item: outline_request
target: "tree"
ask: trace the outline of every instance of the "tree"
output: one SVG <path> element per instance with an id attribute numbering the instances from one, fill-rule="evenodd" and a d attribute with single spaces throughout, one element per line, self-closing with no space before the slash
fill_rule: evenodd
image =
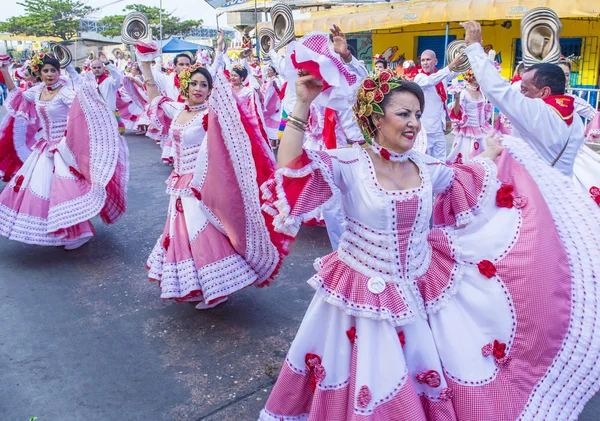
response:
<path id="1" fill-rule="evenodd" d="M 82 2 L 70 0 L 26 0 L 17 3 L 25 8 L 25 15 L 13 17 L 4 22 L 0 22 L 0 32 L 7 32 L 13 34 L 44 37 L 56 37 L 66 41 L 77 35 L 79 27 L 79 20 L 84 18 L 95 10 L 93 7 L 87 6 Z"/>
<path id="2" fill-rule="evenodd" d="M 203 20 L 183 20 L 162 9 L 163 40 L 174 36 L 186 37 L 195 29 L 201 27 Z M 133 4 L 125 7 L 124 12 L 138 11 L 146 14 L 150 25 L 153 29 L 153 37 L 159 39 L 160 12 L 160 8 L 148 6 L 141 4 Z M 100 34 L 109 37 L 116 37 L 121 35 L 121 29 L 125 15 L 113 15 L 102 18 L 97 24 L 104 27 Z"/>

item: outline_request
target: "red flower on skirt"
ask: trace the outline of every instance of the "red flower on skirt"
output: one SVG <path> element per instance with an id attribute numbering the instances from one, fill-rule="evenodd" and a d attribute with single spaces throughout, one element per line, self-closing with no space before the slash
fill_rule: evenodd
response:
<path id="1" fill-rule="evenodd" d="M 168 249 L 170 245 L 170 236 L 166 236 L 163 241 L 163 247 L 166 249 L 164 250 L 168 250 Z"/>
<path id="2" fill-rule="evenodd" d="M 496 199 L 496 203 L 498 207 L 513 208 L 513 203 L 514 199 L 513 192 L 514 188 L 510 185 L 502 185 L 500 189 L 497 192 Z"/>
<path id="3" fill-rule="evenodd" d="M 426 384 L 433 388 L 438 388 L 441 384 L 441 380 L 440 376 L 438 372 L 434 370 L 429 370 L 429 371 L 422 373 L 417 374 L 416 377 L 417 382 L 421 384 Z"/>
<path id="4" fill-rule="evenodd" d="M 195 188 L 196 187 L 192 187 L 190 188 L 192 192 L 196 199 L 200 201 L 201 199 L 201 195 L 200 191 Z"/>
<path id="5" fill-rule="evenodd" d="M 478 270 L 479 268 L 480 273 L 488 278 L 491 278 L 496 275 L 497 271 L 494 265 L 491 261 L 487 260 L 483 260 L 477 264 Z"/>
<path id="6" fill-rule="evenodd" d="M 205 132 L 208 130 L 208 113 L 207 113 L 203 116 L 202 125 Z"/>
<path id="7" fill-rule="evenodd" d="M 505 343 L 501 343 L 497 340 L 494 340 L 492 353 L 494 357 L 494 358 L 499 359 L 505 357 L 506 353 L 506 345 Z"/>
<path id="8" fill-rule="evenodd" d="M 600 188 L 595 186 L 592 186 L 589 191 L 591 195 L 596 204 L 600 206 Z"/>
<path id="9" fill-rule="evenodd" d="M 364 385 L 360 388 L 360 390 L 357 399 L 357 405 L 361 408 L 365 408 L 368 406 L 372 399 L 372 395 L 368 386 Z"/>
<path id="10" fill-rule="evenodd" d="M 405 341 L 405 335 L 403 331 L 399 331 L 401 332 L 398 332 L 398 336 L 402 347 L 404 347 L 406 342 Z"/>
<path id="11" fill-rule="evenodd" d="M 310 376 L 310 385 L 313 392 L 316 390 L 316 386 L 321 383 L 324 379 L 326 375 L 325 369 L 321 364 L 321 357 L 315 354 L 307 353 L 305 357 L 306 369 Z"/>
<path id="12" fill-rule="evenodd" d="M 474 149 L 477 150 L 481 147 L 480 146 L 479 142 L 474 142 Z"/>
<path id="13" fill-rule="evenodd" d="M 178 212 L 183 212 L 183 207 L 181 198 L 177 198 L 176 201 L 176 208 Z"/>
<path id="14" fill-rule="evenodd" d="M 347 336 L 350 342 L 353 344 L 355 343 L 356 335 L 356 328 L 354 325 L 352 328 L 346 331 Z"/>
<path id="15" fill-rule="evenodd" d="M 21 188 L 22 184 L 24 180 L 24 176 L 22 175 L 20 175 L 16 180 L 13 189 L 14 192 L 19 192 Z"/>

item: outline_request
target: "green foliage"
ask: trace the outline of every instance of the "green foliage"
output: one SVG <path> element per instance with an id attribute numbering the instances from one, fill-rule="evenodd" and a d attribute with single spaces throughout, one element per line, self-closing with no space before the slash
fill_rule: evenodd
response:
<path id="1" fill-rule="evenodd" d="M 66 41 L 77 35 L 80 20 L 96 10 L 82 2 L 70 0 L 25 0 L 17 3 L 25 8 L 25 15 L 12 17 L 5 21 L 0 23 L 0 32 L 7 32 L 12 34 L 43 37 L 56 37 Z"/>
<path id="2" fill-rule="evenodd" d="M 203 20 L 183 20 L 166 12 L 163 8 L 162 13 L 163 39 L 167 39 L 173 36 L 186 37 L 195 29 L 201 27 Z M 130 12 L 135 11 L 145 13 L 148 18 L 149 23 L 153 30 L 153 36 L 158 39 L 160 34 L 159 30 L 160 20 L 160 8 L 148 6 L 141 4 L 133 4 L 125 7 L 124 12 Z M 101 33 L 103 36 L 114 37 L 120 36 L 122 24 L 126 15 L 111 15 L 103 18 L 97 23 L 100 25 L 106 25 L 106 27 Z"/>

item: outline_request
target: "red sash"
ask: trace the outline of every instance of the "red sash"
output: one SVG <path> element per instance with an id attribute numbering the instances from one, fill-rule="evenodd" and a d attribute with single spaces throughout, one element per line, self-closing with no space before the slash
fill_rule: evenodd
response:
<path id="1" fill-rule="evenodd" d="M 446 91 L 444 82 L 439 82 L 439 83 L 435 85 L 436 91 L 441 100 L 444 104 L 447 102 L 448 98 L 447 92 Z M 432 73 L 428 73 L 426 72 L 421 68 L 419 72 L 428 75 L 426 76 L 430 76 Z M 435 68 L 433 74 L 438 72 L 437 68 Z"/>

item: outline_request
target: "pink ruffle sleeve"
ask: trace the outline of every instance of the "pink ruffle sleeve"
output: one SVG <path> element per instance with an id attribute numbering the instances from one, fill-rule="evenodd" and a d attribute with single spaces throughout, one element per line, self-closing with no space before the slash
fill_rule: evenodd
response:
<path id="1" fill-rule="evenodd" d="M 27 92 L 26 90 L 18 88 L 9 93 L 6 103 L 6 107 L 9 113 L 16 118 L 22 118 L 29 124 L 35 123 L 36 119 L 36 111 L 34 98 L 31 92 Z"/>
<path id="2" fill-rule="evenodd" d="M 466 164 L 455 164 L 451 166 L 454 176 L 452 181 L 443 193 L 436 196 L 434 207 L 434 226 L 455 226 L 460 227 L 469 224 L 495 193 L 496 189 L 496 166 L 490 159 L 475 159 Z"/>
<path id="3" fill-rule="evenodd" d="M 273 224 L 276 231 L 293 237 L 297 235 L 301 224 L 319 216 L 323 205 L 335 197 L 337 189 L 334 183 L 334 166 L 331 156 L 326 152 L 305 150 L 302 155 L 285 167 L 276 171 L 267 182 L 262 185 L 263 203 L 262 210 L 273 217 Z"/>

